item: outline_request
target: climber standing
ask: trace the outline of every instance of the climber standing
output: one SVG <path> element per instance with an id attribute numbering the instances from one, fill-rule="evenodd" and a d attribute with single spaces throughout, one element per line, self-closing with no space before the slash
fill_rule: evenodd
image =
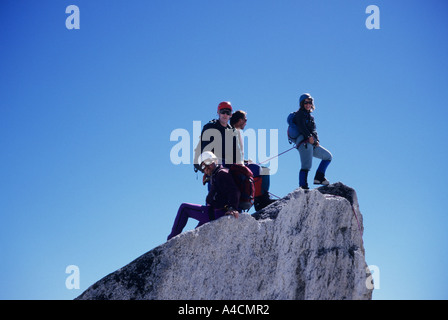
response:
<path id="1" fill-rule="evenodd" d="M 206 198 L 206 205 L 204 206 L 195 204 L 183 203 L 179 208 L 170 234 L 167 239 L 168 240 L 181 233 L 187 223 L 189 218 L 192 218 L 199 221 L 198 227 L 206 223 L 219 218 L 225 215 L 231 215 L 238 219 L 239 213 L 238 208 L 240 196 L 240 192 L 227 168 L 218 164 L 218 159 L 211 151 L 206 151 L 200 155 L 199 159 L 200 163 L 200 170 L 210 177 L 210 189 Z"/>
<path id="2" fill-rule="evenodd" d="M 247 123 L 247 113 L 242 110 L 238 110 L 233 113 L 231 118 L 230 119 L 230 125 L 234 128 L 236 139 L 236 159 L 235 163 L 240 164 L 244 164 L 244 143 L 242 131 L 245 127 Z"/>
<path id="3" fill-rule="evenodd" d="M 269 194 L 270 180 L 269 168 L 260 166 L 259 164 L 254 163 L 250 160 L 244 160 L 244 143 L 242 131 L 245 127 L 247 123 L 247 112 L 240 110 L 236 110 L 233 114 L 230 120 L 230 125 L 235 129 L 237 146 L 236 149 L 236 158 L 237 162 L 246 165 L 251 171 L 254 177 L 255 191 L 254 205 L 256 212 L 262 209 L 275 201 L 276 200 L 270 198 Z"/>
<path id="4" fill-rule="evenodd" d="M 325 177 L 326 170 L 332 159 L 331 153 L 320 145 L 314 118 L 311 114 L 315 109 L 314 100 L 312 96 L 308 93 L 303 93 L 299 99 L 299 110 L 295 112 L 293 120 L 297 127 L 300 135 L 295 139 L 295 143 L 299 152 L 301 161 L 301 169 L 299 175 L 299 186 L 304 189 L 309 189 L 307 180 L 308 174 L 312 166 L 312 158 L 314 157 L 322 160 L 321 161 L 314 177 L 314 184 L 323 185 L 328 185 L 329 181 Z"/>
<path id="5" fill-rule="evenodd" d="M 217 110 L 218 118 L 210 121 L 203 126 L 199 142 L 195 149 L 194 161 L 194 169 L 196 172 L 201 170 L 199 164 L 198 157 L 205 151 L 210 151 L 215 154 L 218 159 L 218 163 L 228 168 L 232 163 L 236 163 L 236 137 L 234 128 L 229 123 L 233 110 L 230 102 L 226 101 L 219 103 Z"/>

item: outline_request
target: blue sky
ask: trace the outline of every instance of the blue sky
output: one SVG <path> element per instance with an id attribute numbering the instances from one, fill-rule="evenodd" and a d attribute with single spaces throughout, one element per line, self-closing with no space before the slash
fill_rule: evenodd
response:
<path id="1" fill-rule="evenodd" d="M 220 101 L 231 101 L 234 108 L 248 111 L 247 129 L 278 130 L 278 152 L 289 148 L 285 132 L 287 114 L 296 110 L 299 94 L 309 92 L 314 96 L 317 108 L 314 114 L 322 145 L 332 152 L 334 159 L 326 174 L 330 182 L 340 181 L 356 189 L 364 218 L 366 261 L 380 269 L 380 289 L 374 291 L 374 299 L 448 299 L 445 268 L 448 263 L 446 191 L 446 97 L 448 65 L 447 20 L 448 4 L 444 1 L 328 1 L 198 1 L 121 1 L 21 1 L 5 0 L 0 3 L 0 238 L 1 258 L 0 269 L 0 299 L 72 299 L 96 281 L 165 241 L 181 202 L 203 203 L 207 192 L 189 164 L 172 164 L 169 151 L 178 143 L 170 140 L 171 132 L 180 128 L 188 131 L 193 141 L 193 121 L 206 122 L 216 117 L 216 107 Z M 271 192 L 282 197 L 298 187 L 299 155 L 293 150 L 279 157 L 277 173 L 271 177 Z M 73 3 L 80 9 L 80 29 L 67 30 L 65 8 Z M 380 29 L 366 29 L 366 7 L 373 4 L 380 8 Z M 74 264 L 80 269 L 80 289 L 67 290 L 65 269 Z"/>

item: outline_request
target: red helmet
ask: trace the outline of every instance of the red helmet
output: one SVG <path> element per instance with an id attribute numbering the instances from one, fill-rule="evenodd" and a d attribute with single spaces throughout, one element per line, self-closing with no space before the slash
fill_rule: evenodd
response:
<path id="1" fill-rule="evenodd" d="M 222 102 L 220 103 L 219 103 L 218 107 L 218 111 L 220 111 L 222 109 L 231 109 L 229 110 L 233 111 L 231 104 L 231 102 Z"/>

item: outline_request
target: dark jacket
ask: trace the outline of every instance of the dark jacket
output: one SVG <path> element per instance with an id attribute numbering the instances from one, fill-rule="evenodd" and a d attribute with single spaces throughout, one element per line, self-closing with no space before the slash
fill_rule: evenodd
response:
<path id="1" fill-rule="evenodd" d="M 313 138 L 317 141 L 319 141 L 318 136 L 316 129 L 316 125 L 313 117 L 310 112 L 309 112 L 303 108 L 300 108 L 295 114 L 293 121 L 297 126 L 300 133 L 304 138 L 305 140 L 313 136 Z"/>
<path id="2" fill-rule="evenodd" d="M 222 209 L 227 207 L 231 207 L 237 209 L 239 204 L 240 192 L 227 168 L 225 168 L 220 165 L 219 164 L 212 174 L 210 181 L 210 190 L 208 194 L 205 202 L 215 209 Z"/>
<path id="3" fill-rule="evenodd" d="M 236 137 L 235 132 L 233 127 L 228 124 L 227 127 L 223 127 L 219 122 L 219 120 L 215 119 L 207 123 L 203 128 L 201 134 L 201 146 L 200 153 L 202 153 L 207 146 L 214 141 L 215 137 L 213 136 L 218 132 L 214 131 L 217 130 L 221 137 L 221 148 L 217 148 L 207 149 L 205 151 L 210 151 L 214 153 L 220 161 L 220 163 L 226 164 L 231 164 L 236 162 Z M 210 136 L 204 135 L 208 129 L 216 129 L 209 132 Z M 232 154 L 225 154 L 231 150 Z M 226 144 L 228 144 L 227 150 L 226 148 Z"/>

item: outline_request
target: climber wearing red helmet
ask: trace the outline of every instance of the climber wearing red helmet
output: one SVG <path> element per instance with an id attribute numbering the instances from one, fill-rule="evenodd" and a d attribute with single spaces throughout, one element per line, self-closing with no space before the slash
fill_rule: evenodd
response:
<path id="1" fill-rule="evenodd" d="M 229 123 L 233 110 L 230 102 L 225 101 L 218 104 L 217 113 L 219 118 L 211 121 L 204 125 L 201 134 L 200 142 L 199 143 L 195 150 L 195 161 L 194 163 L 195 171 L 202 171 L 198 163 L 198 156 L 205 151 L 211 151 L 216 155 L 220 164 L 227 166 L 236 162 L 236 139 L 234 129 Z"/>

